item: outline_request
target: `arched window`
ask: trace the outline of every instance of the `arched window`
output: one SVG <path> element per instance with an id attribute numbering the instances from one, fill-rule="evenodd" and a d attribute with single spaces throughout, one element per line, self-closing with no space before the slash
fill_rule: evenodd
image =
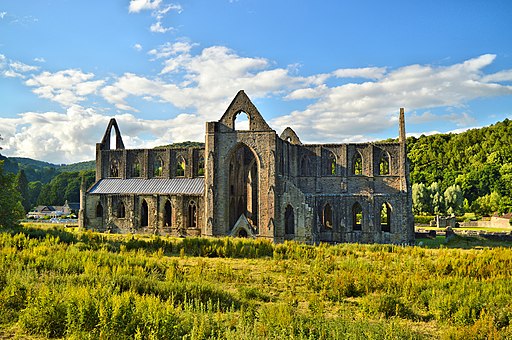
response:
<path id="1" fill-rule="evenodd" d="M 300 170 L 301 176 L 311 176 L 312 173 L 311 168 L 311 163 L 310 158 L 308 155 L 304 155 L 302 158 L 301 163 L 301 172 Z"/>
<path id="2" fill-rule="evenodd" d="M 120 218 L 125 218 L 125 207 L 123 202 L 119 202 L 117 209 L 117 217 Z"/>
<path id="3" fill-rule="evenodd" d="M 383 203 L 381 210 L 380 216 L 381 218 L 380 222 L 381 226 L 381 231 L 386 232 L 390 232 L 391 222 L 391 206 L 387 203 Z"/>
<path id="4" fill-rule="evenodd" d="M 362 228 L 363 214 L 361 205 L 359 203 L 355 203 L 352 208 L 352 213 L 353 219 L 352 217 L 353 223 L 353 230 L 362 230 Z"/>
<path id="5" fill-rule="evenodd" d="M 379 164 L 379 175 L 389 175 L 390 173 L 390 163 L 388 154 L 384 151 L 381 156 Z"/>
<path id="6" fill-rule="evenodd" d="M 184 160 L 183 156 L 178 156 L 177 161 L 175 173 L 176 178 L 177 177 L 181 177 L 185 176 L 185 171 L 186 165 L 185 158 Z"/>
<path id="7" fill-rule="evenodd" d="M 250 123 L 249 116 L 246 112 L 242 111 L 241 111 L 234 117 L 233 128 L 235 130 L 249 130 L 250 128 Z"/>
<path id="8" fill-rule="evenodd" d="M 112 159 L 114 160 L 111 160 L 110 169 L 110 177 L 119 177 L 119 167 L 118 162 L 116 159 Z"/>
<path id="9" fill-rule="evenodd" d="M 200 176 L 204 176 L 205 170 L 205 160 L 203 156 L 201 156 L 198 158 L 197 175 Z"/>
<path id="10" fill-rule="evenodd" d="M 141 169 L 140 162 L 137 160 L 135 160 L 132 167 L 132 177 L 140 177 L 141 175 Z"/>
<path id="11" fill-rule="evenodd" d="M 161 177 L 163 174 L 163 161 L 161 157 L 157 157 L 154 162 L 153 165 L 153 176 L 156 177 Z"/>
<path id="12" fill-rule="evenodd" d="M 361 175 L 363 174 L 363 170 L 362 157 L 361 155 L 357 150 L 354 155 L 353 160 L 352 171 L 353 175 Z"/>
<path id="13" fill-rule="evenodd" d="M 171 202 L 168 200 L 167 200 L 164 207 L 164 226 L 168 226 L 166 227 L 172 226 L 172 209 Z"/>
<path id="14" fill-rule="evenodd" d="M 323 225 L 326 228 L 332 229 L 333 225 L 333 214 L 331 205 L 328 203 L 324 206 L 322 219 Z"/>
<path id="15" fill-rule="evenodd" d="M 188 209 L 188 228 L 197 228 L 197 207 L 195 202 L 194 201 L 190 201 Z"/>
<path id="16" fill-rule="evenodd" d="M 146 227 L 150 224 L 148 222 L 149 216 L 148 209 L 148 205 L 145 199 L 142 201 L 141 210 L 141 227 Z"/>
<path id="17" fill-rule="evenodd" d="M 328 174 L 331 175 L 336 175 L 336 157 L 333 152 L 329 152 L 328 161 Z"/>
<path id="18" fill-rule="evenodd" d="M 284 215 L 285 221 L 285 234 L 291 235 L 294 234 L 295 230 L 294 221 L 294 211 L 292 206 L 288 204 L 285 210 L 285 217 Z"/>
<path id="19" fill-rule="evenodd" d="M 103 208 L 101 203 L 98 203 L 96 207 L 96 217 L 98 218 L 102 218 L 103 216 Z"/>

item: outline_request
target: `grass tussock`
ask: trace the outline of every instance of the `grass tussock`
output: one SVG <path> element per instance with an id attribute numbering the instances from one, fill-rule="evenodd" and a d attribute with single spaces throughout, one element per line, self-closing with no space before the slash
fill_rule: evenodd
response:
<path id="1" fill-rule="evenodd" d="M 45 230 L 25 227 L 0 232 L 0 336 L 92 339 L 174 339 L 178 338 L 273 339 L 289 338 L 300 339 L 421 339 L 425 338 L 458 339 L 512 339 L 512 248 L 458 249 L 348 244 L 311 246 L 290 242 L 276 245 L 263 240 L 197 238 L 177 239 L 154 236 L 110 235 L 51 228 Z"/>

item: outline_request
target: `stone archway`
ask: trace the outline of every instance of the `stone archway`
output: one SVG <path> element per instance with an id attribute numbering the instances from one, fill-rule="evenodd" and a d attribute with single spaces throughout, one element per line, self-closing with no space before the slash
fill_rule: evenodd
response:
<path id="1" fill-rule="evenodd" d="M 256 156 L 252 150 L 244 144 L 239 144 L 231 155 L 229 165 L 228 185 L 230 206 L 229 213 L 229 226 L 231 230 L 242 214 L 243 214 L 254 228 L 258 225 L 259 203 L 259 169 Z"/>

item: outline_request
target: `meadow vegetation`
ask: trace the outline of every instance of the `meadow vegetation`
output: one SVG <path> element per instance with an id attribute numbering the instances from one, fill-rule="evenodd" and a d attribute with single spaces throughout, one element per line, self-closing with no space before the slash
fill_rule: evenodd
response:
<path id="1" fill-rule="evenodd" d="M 512 338 L 512 250 L 507 248 L 459 249 L 350 244 L 310 246 L 291 242 L 276 245 L 263 240 L 194 238 L 178 239 L 154 236 L 110 235 L 53 228 L 42 229 L 26 226 L 2 230 L 0 236 L 0 337 L 109 338 L 165 339 L 170 338 L 204 339 L 208 338 L 249 339 L 293 338 L 298 339 L 413 339 L 432 338 L 460 339 Z"/>

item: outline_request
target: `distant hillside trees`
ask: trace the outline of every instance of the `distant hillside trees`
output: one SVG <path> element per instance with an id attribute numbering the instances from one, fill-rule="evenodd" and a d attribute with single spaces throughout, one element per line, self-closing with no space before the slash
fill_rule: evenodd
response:
<path id="1" fill-rule="evenodd" d="M 23 169 L 21 169 L 16 176 L 15 181 L 16 187 L 21 197 L 21 203 L 26 213 L 30 210 L 31 206 L 29 191 L 29 183 Z"/>
<path id="2" fill-rule="evenodd" d="M 95 171 L 83 171 L 81 172 L 67 172 L 61 173 L 54 178 L 49 183 L 42 186 L 37 202 L 38 205 L 62 205 L 66 200 L 69 202 L 79 202 L 80 196 L 80 189 L 82 177 L 84 178 L 87 187 L 94 183 L 95 177 Z"/>
<path id="3" fill-rule="evenodd" d="M 408 138 L 408 155 L 410 160 L 411 180 L 416 186 L 413 190 L 413 205 L 415 213 L 446 213 L 450 211 L 458 214 L 462 212 L 460 205 L 462 200 L 462 209 L 482 215 L 487 215 L 497 212 L 503 213 L 512 211 L 512 122 L 508 119 L 490 126 L 478 129 L 474 129 L 458 134 L 438 134 L 434 135 Z M 424 191 L 428 188 L 430 192 L 430 207 L 426 207 Z M 419 187 L 419 183 L 425 186 Z"/>

